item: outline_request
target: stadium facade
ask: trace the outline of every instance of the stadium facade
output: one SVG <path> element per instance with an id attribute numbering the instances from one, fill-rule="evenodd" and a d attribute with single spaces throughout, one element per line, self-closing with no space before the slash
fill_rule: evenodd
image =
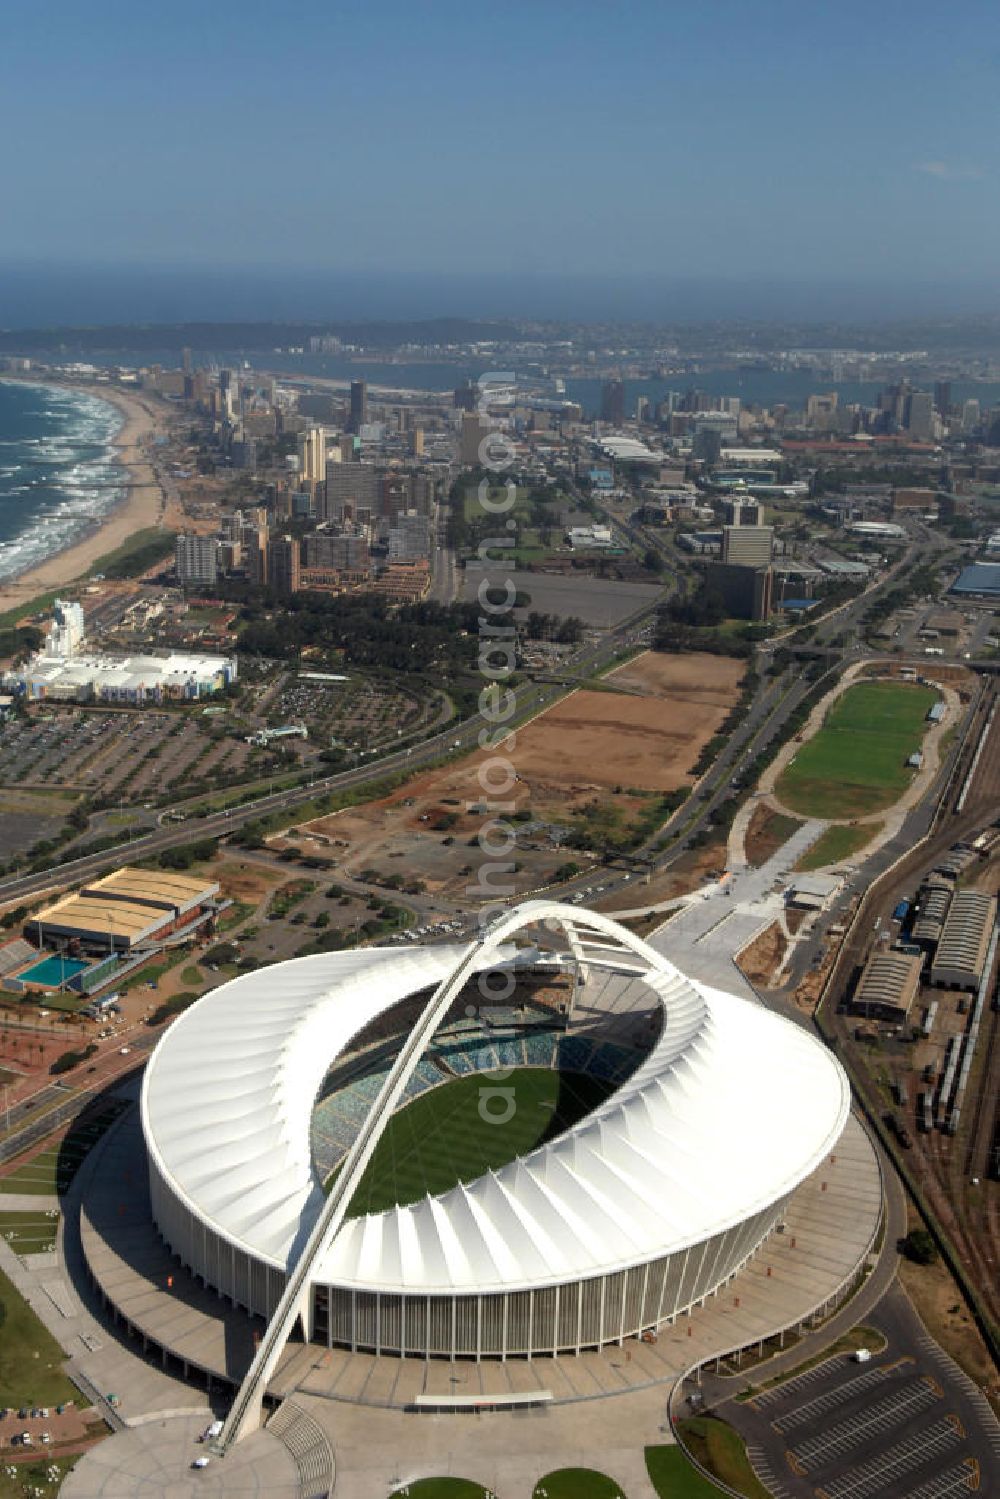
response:
<path id="1" fill-rule="evenodd" d="M 209 1286 L 250 1312 L 271 1319 L 305 1265 L 308 1271 L 296 1310 L 306 1337 L 331 1346 L 403 1355 L 485 1358 L 576 1352 L 614 1342 L 672 1321 L 727 1283 L 780 1225 L 788 1198 L 835 1147 L 849 1113 L 849 1085 L 837 1060 L 804 1029 L 734 995 L 687 980 L 659 953 L 605 916 L 536 900 L 513 910 L 473 944 L 363 950 L 292 960 L 231 981 L 196 1003 L 164 1036 L 147 1067 L 141 1100 L 154 1219 L 170 1250 Z M 353 1218 L 324 1191 L 311 1134 L 316 1102 L 331 1071 L 357 1059 L 359 1083 L 342 1085 L 343 1177 L 364 1164 L 391 1115 L 457 1072 L 458 1057 L 492 1089 L 503 1062 L 603 1070 L 610 1089 L 598 1106 L 530 1152 L 435 1195 Z M 533 1029 L 509 1017 L 501 1034 L 484 1018 L 466 1021 L 479 974 L 514 983 L 540 983 L 558 972 L 572 976 L 569 999 L 552 1007 L 552 1026 Z M 385 1073 L 364 1074 L 365 1041 L 380 1024 L 389 1040 L 408 1003 L 420 1014 L 398 1027 L 399 1055 Z M 424 1047 L 433 1027 L 438 1051 Z"/>

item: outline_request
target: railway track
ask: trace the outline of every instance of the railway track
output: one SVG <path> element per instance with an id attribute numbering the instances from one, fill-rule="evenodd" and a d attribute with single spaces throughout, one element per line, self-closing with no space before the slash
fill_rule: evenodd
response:
<path id="1" fill-rule="evenodd" d="M 956 1136 L 915 1134 L 914 1147 L 904 1155 L 938 1220 L 948 1234 L 955 1254 L 978 1289 L 993 1323 L 1000 1323 L 1000 1282 L 991 1255 L 992 1246 L 1000 1242 L 1000 1193 L 987 1183 L 989 1159 L 997 1127 L 998 1051 L 1000 1016 L 994 1009 L 980 1034 L 980 1052 L 974 1072 L 974 1097 L 968 1098 L 968 1125 Z M 910 895 L 924 873 L 957 842 L 972 838 L 996 818 L 1000 802 L 1000 710 L 989 717 L 999 695 L 993 681 L 986 684 L 973 708 L 928 834 L 864 894 L 855 919 L 836 961 L 827 992 L 838 999 L 845 995 L 871 947 L 874 915 L 890 910 L 902 897 Z M 866 1066 L 860 1062 L 853 1069 L 855 1082 L 872 1112 L 881 1116 L 886 1104 Z M 852 1017 L 833 1014 L 831 1008 L 826 1017 L 843 1055 L 856 1056 Z M 972 1186 L 972 1177 L 979 1177 L 979 1186 Z"/>

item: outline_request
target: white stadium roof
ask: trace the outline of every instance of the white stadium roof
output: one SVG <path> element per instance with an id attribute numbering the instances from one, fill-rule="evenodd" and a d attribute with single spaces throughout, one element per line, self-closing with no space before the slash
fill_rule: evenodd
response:
<path id="1" fill-rule="evenodd" d="M 785 1197 L 820 1164 L 843 1130 L 850 1104 L 848 1081 L 834 1057 L 808 1032 L 756 1005 L 688 980 L 653 950 L 605 919 L 549 902 L 532 902 L 520 911 L 595 921 L 621 935 L 640 958 L 635 970 L 665 1008 L 662 1033 L 641 1066 L 597 1108 L 560 1136 L 475 1181 L 408 1206 L 347 1220 L 314 1266 L 313 1282 L 410 1293 L 509 1291 L 600 1274 L 699 1242 Z M 282 1270 L 296 1257 L 325 1200 L 310 1157 L 310 1123 L 314 1102 L 329 1066 L 367 1023 L 404 998 L 446 980 L 470 948 L 451 944 L 406 950 L 374 948 L 293 960 L 238 978 L 203 998 L 176 1022 L 157 1047 L 145 1073 L 142 1106 L 147 1145 L 159 1171 L 181 1202 L 218 1235 Z M 512 946 L 497 951 L 486 942 L 479 968 L 513 961 Z M 600 955 L 590 946 L 586 962 L 600 968 Z"/>

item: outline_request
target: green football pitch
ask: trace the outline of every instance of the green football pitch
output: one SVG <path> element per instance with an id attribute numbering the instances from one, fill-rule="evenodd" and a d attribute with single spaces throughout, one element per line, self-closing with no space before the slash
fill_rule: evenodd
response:
<path id="1" fill-rule="evenodd" d="M 607 1097 L 613 1086 L 604 1080 L 542 1068 L 519 1068 L 506 1073 L 479 1073 L 462 1077 L 422 1094 L 391 1118 L 351 1204 L 351 1216 L 379 1212 L 446 1191 L 460 1182 L 472 1182 L 490 1168 L 498 1168 L 568 1128 Z M 334 1171 L 325 1183 L 328 1191 L 337 1177 Z"/>
<path id="2" fill-rule="evenodd" d="M 780 777 L 775 791 L 781 802 L 792 811 L 808 816 L 838 819 L 865 816 L 891 806 L 909 785 L 914 771 L 906 766 L 907 758 L 921 746 L 927 713 L 939 696 L 934 689 L 892 682 L 873 682 L 854 685 L 833 703 L 817 733 L 803 744 Z"/>

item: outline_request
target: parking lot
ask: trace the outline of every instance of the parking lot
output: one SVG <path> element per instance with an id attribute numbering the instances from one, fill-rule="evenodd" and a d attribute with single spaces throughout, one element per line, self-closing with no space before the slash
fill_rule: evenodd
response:
<path id="1" fill-rule="evenodd" d="M 941 1362 L 920 1352 L 893 1353 L 891 1347 L 862 1366 L 846 1355 L 836 1356 L 794 1379 L 757 1394 L 745 1402 L 726 1402 L 724 1415 L 740 1429 L 758 1477 L 780 1499 L 942 1499 L 958 1493 L 991 1493 L 990 1476 L 997 1452 L 988 1438 L 984 1443 L 978 1408 L 972 1411 L 964 1392 L 952 1385 Z"/>

